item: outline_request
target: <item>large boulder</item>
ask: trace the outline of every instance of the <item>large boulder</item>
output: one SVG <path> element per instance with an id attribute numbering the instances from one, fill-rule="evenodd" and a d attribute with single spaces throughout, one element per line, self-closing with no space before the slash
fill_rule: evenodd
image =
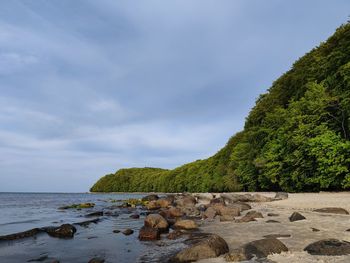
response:
<path id="1" fill-rule="evenodd" d="M 157 201 L 158 200 L 152 200 L 154 201 L 150 201 L 146 204 L 146 208 L 149 210 L 157 210 L 161 208 L 161 207 Z"/>
<path id="2" fill-rule="evenodd" d="M 179 252 L 171 261 L 174 262 L 191 262 L 196 261 L 201 259 L 214 258 L 226 253 L 229 251 L 228 245 L 224 239 L 217 235 L 211 235 L 206 238 Z"/>
<path id="3" fill-rule="evenodd" d="M 273 198 L 264 196 L 260 194 L 254 194 L 252 200 L 252 202 L 269 202 L 273 201 Z"/>
<path id="4" fill-rule="evenodd" d="M 169 199 L 165 198 L 160 198 L 162 199 L 158 199 L 156 202 L 160 208 L 167 208 L 171 205 L 171 201 Z"/>
<path id="5" fill-rule="evenodd" d="M 172 207 L 168 209 L 168 215 L 171 219 L 172 218 L 182 217 L 184 213 L 183 213 L 181 209 L 174 207 Z"/>
<path id="6" fill-rule="evenodd" d="M 73 238 L 76 231 L 76 229 L 73 225 L 69 224 L 64 224 L 58 227 L 49 227 L 43 228 L 43 232 L 44 231 L 50 236 L 54 237 L 67 239 L 69 238 Z"/>
<path id="7" fill-rule="evenodd" d="M 250 242 L 237 249 L 233 250 L 225 257 L 227 262 L 228 261 L 238 261 L 249 260 L 253 258 L 254 257 L 260 258 L 264 258 L 271 254 L 278 254 L 285 251 L 288 251 L 288 249 L 282 242 L 277 239 L 273 238 L 266 238 L 268 239 L 263 239 Z"/>
<path id="8" fill-rule="evenodd" d="M 139 233 L 139 237 L 138 235 L 139 240 L 144 241 L 156 240 L 160 239 L 160 233 L 159 229 L 155 228 L 153 228 L 144 226 L 140 229 Z"/>
<path id="9" fill-rule="evenodd" d="M 289 218 L 290 222 L 298 221 L 307 219 L 304 217 L 304 216 L 297 212 L 293 212 L 293 213 Z"/>
<path id="10" fill-rule="evenodd" d="M 331 256 L 346 255 L 350 254 L 350 242 L 337 240 L 338 239 L 325 239 L 327 240 L 323 240 L 315 242 L 307 246 L 304 250 L 313 255 L 324 255 Z"/>
<path id="11" fill-rule="evenodd" d="M 312 210 L 315 212 L 326 213 L 341 214 L 348 215 L 349 213 L 348 211 L 342 208 L 334 207 L 326 207 L 328 208 L 323 208 Z"/>
<path id="12" fill-rule="evenodd" d="M 169 226 L 169 225 L 166 219 L 164 219 L 161 215 L 157 214 L 150 214 L 145 218 L 144 225 L 147 227 L 155 228 L 159 229 L 160 232 L 165 232 L 168 230 Z"/>
<path id="13" fill-rule="evenodd" d="M 195 221 L 186 219 L 187 220 L 179 220 L 175 222 L 174 227 L 174 228 L 181 229 L 190 230 L 199 228 L 198 227 L 198 226 Z"/>

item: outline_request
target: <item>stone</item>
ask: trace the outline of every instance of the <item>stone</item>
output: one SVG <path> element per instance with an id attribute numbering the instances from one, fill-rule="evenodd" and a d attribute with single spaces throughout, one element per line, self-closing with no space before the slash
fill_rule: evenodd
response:
<path id="1" fill-rule="evenodd" d="M 252 200 L 252 202 L 269 202 L 273 201 L 273 198 L 267 197 L 260 194 L 254 194 Z"/>
<path id="2" fill-rule="evenodd" d="M 265 238 L 267 239 L 263 239 L 250 242 L 244 245 L 243 246 L 244 252 L 247 256 L 248 260 L 255 256 L 259 258 L 266 257 L 271 254 L 281 254 L 279 253 L 288 251 L 288 249 L 280 240 L 273 238 Z"/>
<path id="3" fill-rule="evenodd" d="M 92 208 L 96 205 L 93 203 L 81 203 L 79 204 L 74 204 L 66 206 L 59 207 L 59 209 L 63 210 L 68 209 L 79 209 Z"/>
<path id="4" fill-rule="evenodd" d="M 168 209 L 168 217 L 173 218 L 182 217 L 184 213 L 183 213 L 181 209 L 174 207 L 172 207 Z"/>
<path id="5" fill-rule="evenodd" d="M 153 228 L 144 226 L 140 229 L 139 233 L 139 237 L 138 235 L 139 240 L 144 241 L 149 241 L 156 240 L 160 239 L 160 233 L 159 229 L 155 228 Z"/>
<path id="6" fill-rule="evenodd" d="M 274 220 L 267 220 L 266 223 L 280 223 L 280 221 Z"/>
<path id="7" fill-rule="evenodd" d="M 195 206 L 196 202 L 196 198 L 190 195 L 179 195 L 181 196 L 176 196 L 175 200 L 176 206 L 181 207 Z"/>
<path id="8" fill-rule="evenodd" d="M 243 202 L 237 201 L 239 202 L 235 202 L 233 205 L 233 206 L 237 206 L 241 209 L 241 213 L 243 211 L 250 210 L 252 207 L 248 204 Z"/>
<path id="9" fill-rule="evenodd" d="M 21 239 L 30 237 L 35 236 L 39 233 L 43 231 L 42 230 L 38 228 L 36 228 L 22 232 L 17 233 L 8 235 L 0 236 L 0 241 L 5 241 Z"/>
<path id="10" fill-rule="evenodd" d="M 224 198 L 220 197 L 218 198 L 214 198 L 211 200 L 210 201 L 211 206 L 213 204 L 224 204 L 225 206 L 225 202 Z"/>
<path id="11" fill-rule="evenodd" d="M 85 217 L 94 217 L 103 216 L 103 211 L 95 211 L 97 212 L 93 212 L 85 215 Z"/>
<path id="12" fill-rule="evenodd" d="M 282 252 L 288 251 L 288 249 L 282 242 L 277 239 L 273 238 L 266 238 L 268 239 L 263 239 L 250 242 L 244 245 L 239 248 L 233 250 L 225 256 L 226 261 L 233 261 L 233 262 L 249 260 L 254 257 L 261 258 L 265 258 L 269 255 L 274 254 L 279 254 Z"/>
<path id="13" fill-rule="evenodd" d="M 131 219 L 139 219 L 140 217 L 140 215 L 138 214 L 133 214 L 129 216 Z"/>
<path id="14" fill-rule="evenodd" d="M 130 235 L 134 233 L 134 231 L 133 230 L 128 228 L 129 229 L 125 229 L 122 233 L 125 235 Z"/>
<path id="15" fill-rule="evenodd" d="M 301 214 L 297 212 L 294 212 L 289 218 L 290 222 L 300 221 L 301 220 L 305 220 L 306 218 Z"/>
<path id="16" fill-rule="evenodd" d="M 113 233 L 120 233 L 122 231 L 118 230 L 113 230 Z"/>
<path id="17" fill-rule="evenodd" d="M 204 219 L 213 220 L 214 218 L 217 214 L 216 210 L 212 207 L 208 207 L 205 211 L 204 213 L 203 211 L 203 216 L 202 216 Z"/>
<path id="18" fill-rule="evenodd" d="M 305 247 L 304 251 L 307 251 L 309 254 L 314 255 L 322 255 L 333 256 L 346 255 L 350 254 L 350 242 L 337 240 L 338 239 L 324 239 L 326 240 L 321 240 L 313 243 Z"/>
<path id="19" fill-rule="evenodd" d="M 174 240 L 182 236 L 183 234 L 183 232 L 179 230 L 175 230 L 173 231 L 167 235 L 167 238 L 171 240 Z"/>
<path id="20" fill-rule="evenodd" d="M 236 207 L 229 207 L 222 204 L 215 204 L 210 207 L 213 207 L 215 209 L 217 214 L 220 215 L 229 215 L 234 217 L 239 216 L 240 216 L 240 208 Z"/>
<path id="21" fill-rule="evenodd" d="M 311 228 L 313 232 L 319 232 L 320 230 L 316 228 L 312 228 L 314 227 Z"/>
<path id="22" fill-rule="evenodd" d="M 339 214 L 348 215 L 349 213 L 348 211 L 342 208 L 334 207 L 328 207 L 326 208 L 322 208 L 313 210 L 314 212 L 327 213 Z"/>
<path id="23" fill-rule="evenodd" d="M 177 253 L 175 257 L 170 261 L 175 262 L 189 262 L 196 261 L 202 259 L 214 258 L 219 256 L 228 252 L 229 250 L 228 246 L 225 240 L 219 236 L 213 234 L 208 237 Z"/>
<path id="24" fill-rule="evenodd" d="M 160 215 L 158 214 L 150 214 L 145 218 L 144 225 L 147 227 L 155 228 L 159 229 L 160 232 L 165 232 L 168 230 L 169 226 L 169 225 L 166 219 Z"/>
<path id="25" fill-rule="evenodd" d="M 348 232 L 350 232 L 350 229 L 345 230 Z"/>
<path id="26" fill-rule="evenodd" d="M 44 230 L 49 236 L 54 237 L 67 239 L 69 238 L 73 238 L 75 233 L 76 233 L 76 229 L 73 225 L 69 224 L 64 224 L 58 227 L 49 227 L 43 228 L 43 232 Z"/>
<path id="27" fill-rule="evenodd" d="M 149 210 L 157 210 L 161 208 L 158 202 L 156 201 L 158 200 L 153 200 L 155 201 L 150 201 L 146 204 L 146 208 Z"/>
<path id="28" fill-rule="evenodd" d="M 272 217 L 276 217 L 280 215 L 276 213 L 275 213 L 268 213 L 267 216 Z"/>
<path id="29" fill-rule="evenodd" d="M 252 210 L 254 211 L 251 211 L 247 212 L 245 216 L 247 216 L 251 217 L 255 219 L 256 218 L 263 218 L 263 215 L 259 212 Z"/>
<path id="30" fill-rule="evenodd" d="M 283 200 L 288 199 L 288 193 L 286 192 L 277 192 L 274 198 L 276 200 Z"/>
<path id="31" fill-rule="evenodd" d="M 171 202 L 167 199 L 165 199 L 161 198 L 163 199 L 158 199 L 156 202 L 160 208 L 168 208 L 171 204 Z"/>
<path id="32" fill-rule="evenodd" d="M 220 222 L 234 221 L 235 219 L 233 216 L 229 215 L 222 215 L 224 216 L 220 216 Z"/>
<path id="33" fill-rule="evenodd" d="M 100 218 L 96 218 L 96 219 L 89 220 L 76 223 L 74 223 L 74 225 L 78 225 L 83 227 L 87 227 L 92 223 L 96 224 L 101 220 Z"/>
<path id="34" fill-rule="evenodd" d="M 245 223 L 249 222 L 256 221 L 256 219 L 252 217 L 246 215 L 241 218 L 235 220 L 234 222 L 237 223 Z"/>
<path id="35" fill-rule="evenodd" d="M 151 194 L 149 195 L 148 195 L 142 198 L 141 200 L 144 201 L 154 201 L 159 199 L 159 196 L 155 194 Z"/>
<path id="36" fill-rule="evenodd" d="M 87 263 L 103 263 L 106 261 L 104 259 L 100 258 L 93 258 Z"/>
<path id="37" fill-rule="evenodd" d="M 183 229 L 188 230 L 197 229 L 198 227 L 198 226 L 195 222 L 195 221 L 187 219 L 183 220 L 179 220 L 175 222 L 174 227 L 174 228 L 179 229 Z"/>

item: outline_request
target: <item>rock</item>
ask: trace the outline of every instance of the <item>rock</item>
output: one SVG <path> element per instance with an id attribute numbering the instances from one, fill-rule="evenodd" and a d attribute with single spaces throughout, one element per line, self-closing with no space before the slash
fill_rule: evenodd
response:
<path id="1" fill-rule="evenodd" d="M 238 223 L 245 223 L 249 222 L 256 221 L 256 219 L 252 217 L 246 215 L 242 217 L 243 218 L 237 219 L 233 222 Z"/>
<path id="2" fill-rule="evenodd" d="M 238 206 L 241 210 L 241 212 L 246 210 L 250 210 L 252 207 L 248 204 L 243 202 L 237 201 L 239 202 L 236 202 L 232 205 L 234 206 Z"/>
<path id="3" fill-rule="evenodd" d="M 138 214 L 133 214 L 129 216 L 131 219 L 139 219 L 140 217 L 140 215 Z"/>
<path id="4" fill-rule="evenodd" d="M 332 207 L 328 207 L 326 208 L 322 208 L 313 210 L 314 212 L 327 213 L 339 214 L 348 215 L 349 213 L 348 211 L 342 208 Z"/>
<path id="5" fill-rule="evenodd" d="M 175 200 L 176 206 L 181 207 L 195 206 L 196 202 L 196 201 L 195 197 L 188 195 L 179 195 L 181 196 L 176 196 Z"/>
<path id="6" fill-rule="evenodd" d="M 113 230 L 113 233 L 120 233 L 122 231 L 118 230 Z"/>
<path id="7" fill-rule="evenodd" d="M 278 215 L 280 214 L 275 213 L 268 213 L 267 216 L 274 217 L 280 216 Z"/>
<path id="8" fill-rule="evenodd" d="M 277 192 L 274 198 L 276 200 L 283 200 L 288 199 L 288 193 L 286 192 Z"/>
<path id="9" fill-rule="evenodd" d="M 260 194 L 254 194 L 252 200 L 252 202 L 269 202 L 273 201 L 273 198 L 267 197 Z"/>
<path id="10" fill-rule="evenodd" d="M 280 223 L 280 221 L 274 220 L 267 220 L 266 223 Z"/>
<path id="11" fill-rule="evenodd" d="M 100 258 L 93 258 L 87 263 L 103 263 L 106 261 L 104 259 Z"/>
<path id="12" fill-rule="evenodd" d="M 160 239 L 160 233 L 159 229 L 155 228 L 153 228 L 144 226 L 140 229 L 139 233 L 139 237 L 138 235 L 139 240 L 144 241 L 149 241 L 156 240 Z"/>
<path id="13" fill-rule="evenodd" d="M 218 198 L 214 198 L 211 200 L 210 201 L 211 206 L 213 204 L 221 204 L 225 205 L 225 201 L 224 198 L 220 197 Z"/>
<path id="14" fill-rule="evenodd" d="M 8 235 L 0 236 L 0 241 L 4 241 L 15 240 L 30 237 L 35 236 L 39 233 L 43 231 L 42 230 L 38 228 L 36 228 L 22 232 L 17 233 Z"/>
<path id="15" fill-rule="evenodd" d="M 74 204 L 66 206 L 59 207 L 59 209 L 63 210 L 68 209 L 81 209 L 88 208 L 92 208 L 96 205 L 93 203 L 83 203 L 79 204 Z"/>
<path id="16" fill-rule="evenodd" d="M 345 230 L 348 232 L 350 232 L 350 229 Z"/>
<path id="17" fill-rule="evenodd" d="M 198 194 L 194 194 L 194 196 L 197 200 L 198 202 L 203 204 L 204 203 L 208 204 L 214 197 L 212 193 L 196 193 Z"/>
<path id="18" fill-rule="evenodd" d="M 220 222 L 234 221 L 235 219 L 233 216 L 229 215 L 222 215 L 224 216 L 220 216 Z"/>
<path id="19" fill-rule="evenodd" d="M 233 262 L 250 260 L 254 257 L 261 258 L 265 258 L 271 254 L 280 254 L 281 252 L 288 251 L 288 248 L 280 241 L 274 238 L 267 238 L 269 239 L 264 239 L 250 242 L 237 249 L 232 250 L 230 253 L 225 256 L 226 261 L 233 261 Z"/>
<path id="20" fill-rule="evenodd" d="M 161 208 L 158 202 L 156 201 L 150 201 L 147 205 L 146 203 L 146 208 L 149 210 L 156 210 Z"/>
<path id="21" fill-rule="evenodd" d="M 156 202 L 160 208 L 168 208 L 171 204 L 171 202 L 167 199 L 162 199 L 164 198 L 157 200 Z"/>
<path id="22" fill-rule="evenodd" d="M 181 209 L 184 214 L 188 217 L 192 217 L 194 218 L 199 217 L 201 213 L 197 207 L 193 206 L 185 206 L 187 207 L 182 207 Z"/>
<path id="23" fill-rule="evenodd" d="M 183 234 L 183 232 L 178 230 L 175 230 L 173 231 L 167 235 L 167 238 L 171 240 L 174 240 L 182 236 Z"/>
<path id="24" fill-rule="evenodd" d="M 144 223 L 146 227 L 156 228 L 159 229 L 160 232 L 166 232 L 168 229 L 169 225 L 167 221 L 161 215 L 157 214 L 150 214 L 145 218 L 145 222 Z"/>
<path id="25" fill-rule="evenodd" d="M 103 216 L 103 211 L 95 211 L 97 212 L 93 212 L 85 215 L 85 217 L 90 217 Z"/>
<path id="26" fill-rule="evenodd" d="M 291 235 L 289 234 L 271 234 L 263 236 L 265 238 L 284 238 L 291 237 Z"/>
<path id="27" fill-rule="evenodd" d="M 247 212 L 245 216 L 247 216 L 251 217 L 255 219 L 256 218 L 263 218 L 263 215 L 259 212 L 252 210 L 254 211 L 251 211 Z"/>
<path id="28" fill-rule="evenodd" d="M 247 257 L 243 248 L 236 248 L 238 249 L 234 249 L 229 253 L 225 255 L 225 260 L 228 262 L 237 262 L 249 260 Z"/>
<path id="29" fill-rule="evenodd" d="M 229 207 L 222 204 L 215 204 L 210 207 L 213 207 L 215 209 L 217 214 L 220 215 L 229 215 L 234 217 L 239 216 L 240 216 L 240 208 L 236 207 Z"/>
<path id="30" fill-rule="evenodd" d="M 101 220 L 100 218 L 96 218 L 96 219 L 89 220 L 76 223 L 74 223 L 74 225 L 78 225 L 83 227 L 87 227 L 88 226 L 92 223 L 96 224 Z"/>
<path id="31" fill-rule="evenodd" d="M 288 251 L 288 249 L 280 240 L 273 238 L 266 238 L 268 239 L 263 239 L 250 242 L 244 245 L 243 246 L 244 254 L 246 255 L 247 259 L 251 259 L 255 256 L 258 258 L 263 258 L 269 256 L 267 255 L 275 254 L 279 254 L 282 252 Z"/>
<path id="32" fill-rule="evenodd" d="M 184 213 L 183 213 L 181 209 L 174 207 L 172 207 L 168 209 L 168 217 L 173 218 L 182 217 Z"/>
<path id="33" fill-rule="evenodd" d="M 297 212 L 294 212 L 289 218 L 290 222 L 298 221 L 306 219 L 304 216 Z"/>
<path id="34" fill-rule="evenodd" d="M 199 242 L 194 244 L 188 248 L 181 251 L 171 260 L 174 262 L 189 262 L 196 261 L 201 259 L 214 258 L 226 253 L 229 251 L 226 241 L 217 235 L 212 235 Z"/>
<path id="35" fill-rule="evenodd" d="M 215 219 L 214 218 L 217 214 L 216 210 L 212 207 L 208 207 L 205 212 L 204 212 L 202 217 L 205 219 L 211 220 Z"/>
<path id="36" fill-rule="evenodd" d="M 319 232 L 320 230 L 316 228 L 311 228 L 313 232 Z"/>
<path id="37" fill-rule="evenodd" d="M 154 201 L 159 199 L 159 196 L 155 194 L 151 194 L 149 195 L 148 195 L 142 198 L 141 200 L 144 201 Z"/>
<path id="38" fill-rule="evenodd" d="M 76 233 L 76 229 L 73 225 L 69 224 L 64 224 L 58 227 L 49 227 L 43 228 L 43 232 L 44 230 L 48 235 L 52 237 L 63 238 L 67 239 L 69 238 L 73 238 L 75 233 Z"/>
<path id="39" fill-rule="evenodd" d="M 190 220 L 186 219 L 188 220 L 180 220 L 176 221 L 175 225 L 174 223 L 174 228 L 181 229 L 190 230 L 199 228 L 198 227 L 198 225 L 194 222 L 196 221 Z"/>
<path id="40" fill-rule="evenodd" d="M 130 235 L 134 233 L 134 231 L 133 230 L 128 228 L 129 229 L 125 229 L 122 233 L 125 235 Z"/>
<path id="41" fill-rule="evenodd" d="M 28 260 L 27 262 L 42 262 L 48 260 L 48 256 L 46 255 L 42 256 L 41 257 Z"/>
<path id="42" fill-rule="evenodd" d="M 350 254 L 350 242 L 337 240 L 338 239 L 324 239 L 326 240 L 321 240 L 313 243 L 305 247 L 304 251 L 306 251 L 310 254 L 315 255 L 324 255 L 331 256 L 346 255 Z"/>

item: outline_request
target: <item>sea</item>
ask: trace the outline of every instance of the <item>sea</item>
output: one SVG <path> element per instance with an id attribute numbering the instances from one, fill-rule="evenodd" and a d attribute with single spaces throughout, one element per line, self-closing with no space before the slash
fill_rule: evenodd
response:
<path id="1" fill-rule="evenodd" d="M 0 263 L 42 262 L 47 263 L 57 260 L 61 263 L 87 263 L 93 258 L 103 258 L 106 263 L 153 262 L 167 262 L 170 256 L 185 247 L 182 240 L 169 240 L 163 237 L 160 241 L 138 241 L 138 231 L 143 225 L 145 215 L 139 210 L 131 211 L 127 209 L 120 209 L 116 207 L 124 200 L 131 198 L 142 198 L 145 194 L 103 194 L 81 193 L 0 193 L 0 236 L 21 232 L 34 228 L 57 226 L 67 223 L 71 224 L 92 219 L 84 217 L 86 214 L 97 211 L 111 211 L 114 215 L 103 216 L 97 224 L 92 223 L 86 227 L 76 226 L 77 231 L 73 239 L 62 239 L 51 237 L 45 233 L 32 237 L 11 241 L 0 241 Z M 58 208 L 67 205 L 87 202 L 95 203 L 95 207 L 81 210 L 73 209 L 62 210 Z M 128 228 L 134 230 L 134 234 L 127 236 L 121 233 L 114 233 L 113 229 L 122 231 Z M 140 219 L 130 219 L 131 212 L 141 214 Z"/>

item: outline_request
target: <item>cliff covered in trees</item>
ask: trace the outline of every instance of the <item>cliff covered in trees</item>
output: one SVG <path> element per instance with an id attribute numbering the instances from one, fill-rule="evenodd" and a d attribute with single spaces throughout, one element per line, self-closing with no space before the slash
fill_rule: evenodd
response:
<path id="1" fill-rule="evenodd" d="M 350 189 L 350 133 L 349 129 L 350 107 L 350 24 L 346 23 L 336 30 L 333 36 L 295 62 L 292 68 L 275 81 L 265 94 L 261 94 L 246 120 L 244 130 L 231 137 L 226 146 L 210 158 L 189 163 L 172 170 L 152 168 L 139 168 L 123 169 L 103 177 L 90 189 L 94 192 L 123 192 L 140 191 L 179 192 L 188 191 L 193 192 L 280 190 L 293 192 L 302 191 L 337 190 Z"/>

